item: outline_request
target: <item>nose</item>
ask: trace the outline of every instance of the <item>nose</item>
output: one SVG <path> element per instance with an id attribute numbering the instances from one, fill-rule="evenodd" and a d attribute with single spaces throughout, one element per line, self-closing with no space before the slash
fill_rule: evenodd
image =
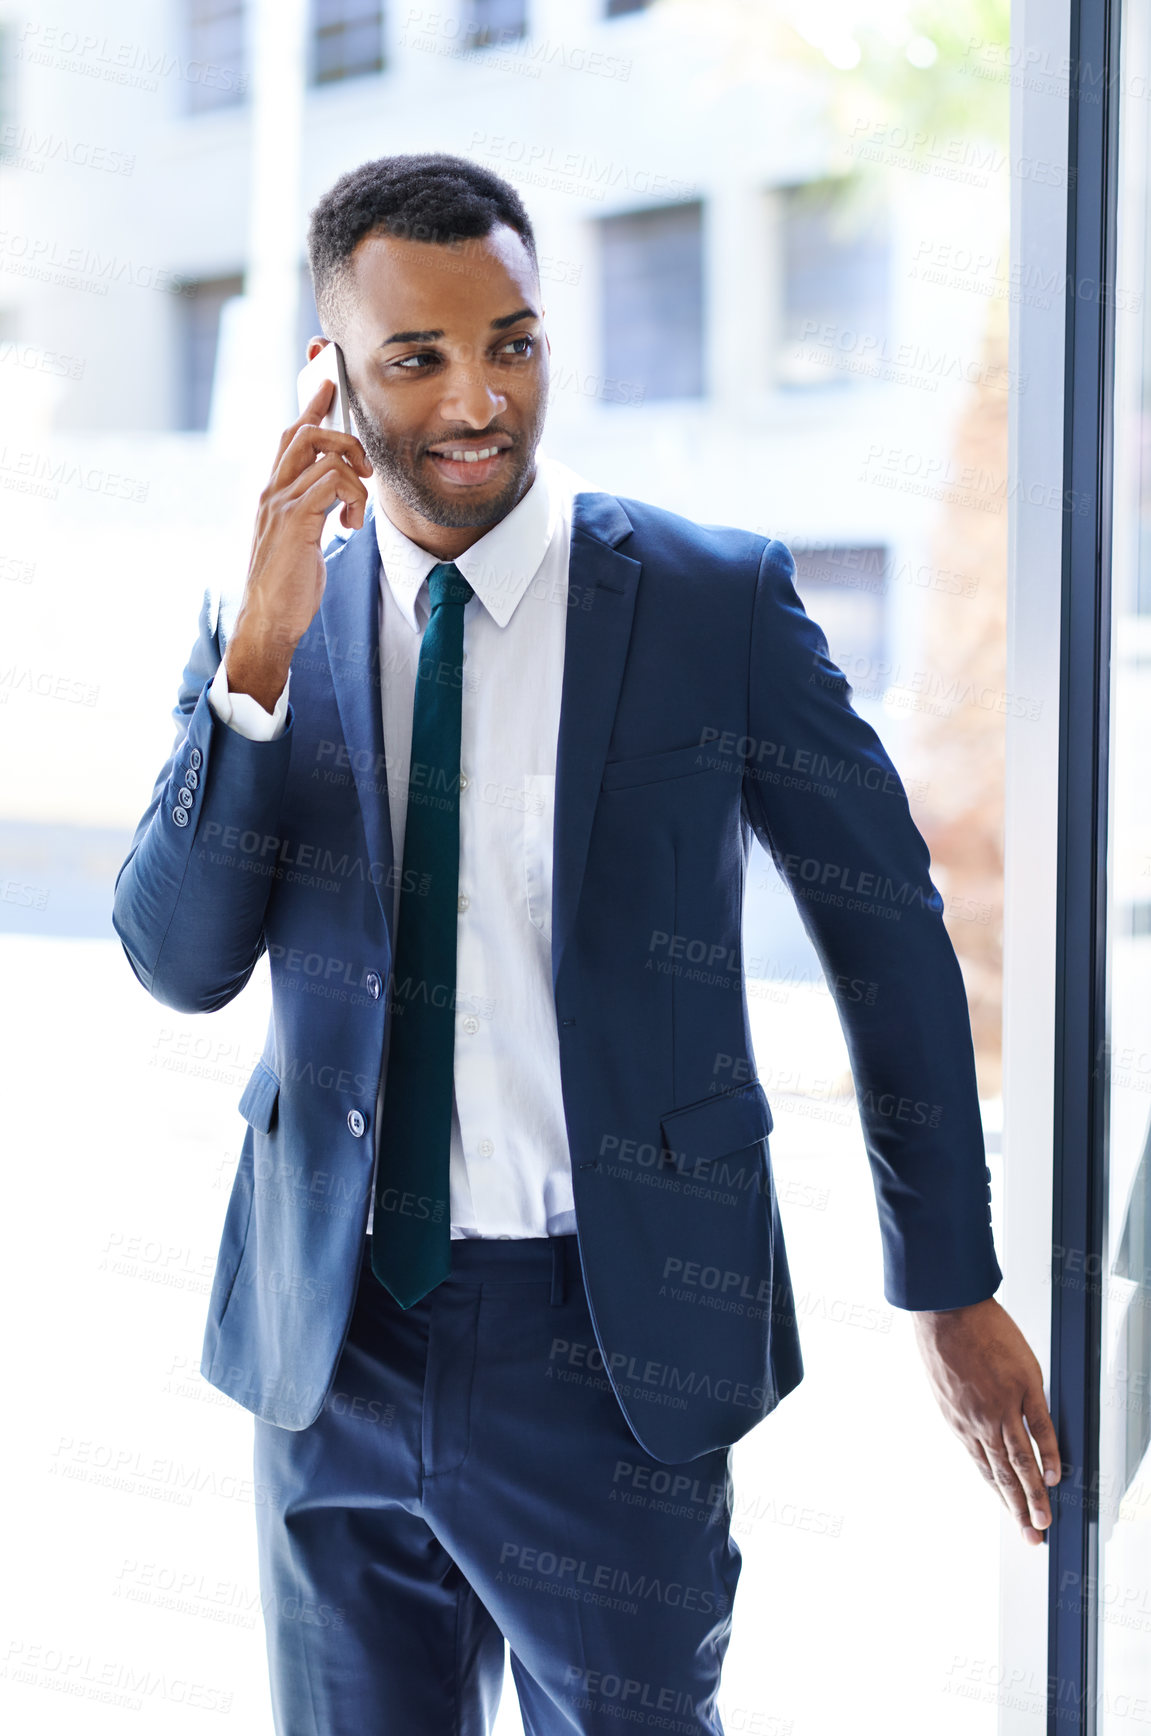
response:
<path id="1" fill-rule="evenodd" d="M 471 359 L 462 359 L 451 366 L 439 406 L 439 414 L 446 425 L 465 424 L 478 430 L 484 430 L 495 416 L 502 414 L 507 408 L 507 397 L 495 387 L 481 364 Z"/>

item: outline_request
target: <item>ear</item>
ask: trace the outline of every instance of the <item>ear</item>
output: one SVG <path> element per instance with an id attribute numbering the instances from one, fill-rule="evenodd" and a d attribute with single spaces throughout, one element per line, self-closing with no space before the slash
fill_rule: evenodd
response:
<path id="1" fill-rule="evenodd" d="M 313 360 L 318 353 L 327 345 L 330 340 L 323 336 L 313 336 L 308 342 L 306 354 L 309 362 Z"/>

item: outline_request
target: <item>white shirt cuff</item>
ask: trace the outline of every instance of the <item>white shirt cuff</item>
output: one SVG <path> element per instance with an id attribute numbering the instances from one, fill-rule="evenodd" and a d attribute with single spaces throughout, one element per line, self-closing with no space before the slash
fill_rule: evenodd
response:
<path id="1" fill-rule="evenodd" d="M 231 692 L 228 685 L 225 663 L 221 661 L 208 693 L 209 703 L 217 718 L 247 739 L 259 741 L 276 740 L 284 731 L 290 683 L 290 671 L 273 711 L 269 712 L 250 695 Z"/>

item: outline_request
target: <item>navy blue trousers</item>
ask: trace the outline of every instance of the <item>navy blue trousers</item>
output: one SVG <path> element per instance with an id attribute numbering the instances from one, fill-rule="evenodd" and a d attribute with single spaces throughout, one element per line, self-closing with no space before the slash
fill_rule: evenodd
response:
<path id="1" fill-rule="evenodd" d="M 275 1726 L 278 1736 L 487 1736 L 503 1680 L 505 1640 L 527 1736 L 618 1735 L 625 1726 L 695 1736 L 723 1736 L 716 1699 L 742 1557 L 731 1535 L 730 1449 L 717 1449 L 680 1466 L 657 1462 L 636 1443 L 612 1393 L 596 1346 L 574 1236 L 452 1241 L 452 1273 L 420 1303 L 402 1311 L 371 1273 L 366 1242 L 355 1309 L 334 1382 L 319 1417 L 302 1432 L 255 1420 L 258 1550 Z"/>

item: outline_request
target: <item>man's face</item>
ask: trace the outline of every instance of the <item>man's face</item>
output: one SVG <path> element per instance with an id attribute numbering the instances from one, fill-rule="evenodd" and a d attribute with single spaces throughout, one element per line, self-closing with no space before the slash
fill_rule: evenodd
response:
<path id="1" fill-rule="evenodd" d="M 488 528 L 509 513 L 534 480 L 535 456 L 546 413 L 549 369 L 538 280 L 521 238 L 506 225 L 498 225 L 486 237 L 445 245 L 368 235 L 352 254 L 345 323 L 340 334 L 357 431 L 378 479 L 388 515 L 410 534 L 423 526 Z M 483 458 L 449 455 L 488 452 L 494 446 L 495 455 Z"/>

